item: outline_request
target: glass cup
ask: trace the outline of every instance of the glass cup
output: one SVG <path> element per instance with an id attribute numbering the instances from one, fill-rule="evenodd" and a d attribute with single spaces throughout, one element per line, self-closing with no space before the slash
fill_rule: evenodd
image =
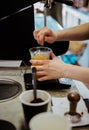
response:
<path id="1" fill-rule="evenodd" d="M 49 60 L 50 58 L 50 52 L 53 50 L 51 48 L 40 46 L 36 47 L 34 47 L 29 49 L 29 50 L 31 57 L 32 60 Z"/>
<path id="2" fill-rule="evenodd" d="M 28 125 L 28 123 L 33 116 L 39 113 L 48 111 L 49 110 L 48 107 L 50 105 L 51 101 L 51 95 L 47 92 L 43 90 L 37 90 L 37 99 L 41 99 L 37 102 L 36 103 L 32 102 L 34 101 L 34 97 L 33 90 L 27 90 L 25 91 L 24 91 L 20 94 L 19 99 L 20 97 L 20 101 L 22 105 L 24 115 L 26 124 L 27 127 Z"/>
<path id="3" fill-rule="evenodd" d="M 54 114 L 51 112 L 45 112 L 38 114 L 31 119 L 29 123 L 29 128 L 32 130 L 71 130 L 71 125 L 69 121 L 70 120 L 68 120 L 63 116 L 59 116 L 61 115 Z"/>

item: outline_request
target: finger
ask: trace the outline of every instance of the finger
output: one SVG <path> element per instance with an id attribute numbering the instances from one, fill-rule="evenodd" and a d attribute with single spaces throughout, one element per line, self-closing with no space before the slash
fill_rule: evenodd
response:
<path id="1" fill-rule="evenodd" d="M 37 40 L 38 33 L 40 32 L 40 29 L 36 30 L 34 30 L 33 33 L 34 38 Z"/>
<path id="2" fill-rule="evenodd" d="M 40 45 L 44 45 L 45 40 L 45 36 L 44 33 L 39 32 L 38 37 L 37 35 L 37 40 Z"/>
<path id="3" fill-rule="evenodd" d="M 36 68 L 36 75 L 39 76 L 43 76 L 45 73 L 42 66 L 35 66 L 31 66 L 31 69 L 34 67 Z"/>
<path id="4" fill-rule="evenodd" d="M 40 81 L 46 81 L 51 79 L 49 78 L 48 77 L 44 75 L 45 76 L 38 76 L 37 80 Z"/>
<path id="5" fill-rule="evenodd" d="M 43 65 L 49 63 L 50 60 L 30 60 L 30 64 L 31 63 L 34 65 Z"/>
<path id="6" fill-rule="evenodd" d="M 35 31 L 37 30 L 33 31 L 33 35 L 36 40 L 37 38 L 37 31 Z"/>
<path id="7" fill-rule="evenodd" d="M 37 36 L 37 41 L 42 45 L 43 45 L 45 41 L 45 37 L 48 36 L 48 32 L 46 28 L 44 27 L 41 29 L 40 30 Z"/>
<path id="8" fill-rule="evenodd" d="M 53 52 L 53 50 L 50 54 L 50 55 L 52 59 L 55 58 L 56 58 L 56 56 Z"/>
<path id="9" fill-rule="evenodd" d="M 41 66 L 36 66 L 37 73 L 43 75 L 44 73 L 44 68 L 41 64 Z"/>
<path id="10" fill-rule="evenodd" d="M 30 60 L 30 63 L 33 63 L 31 64 L 35 66 L 42 65 L 43 65 L 43 62 L 40 60 Z"/>

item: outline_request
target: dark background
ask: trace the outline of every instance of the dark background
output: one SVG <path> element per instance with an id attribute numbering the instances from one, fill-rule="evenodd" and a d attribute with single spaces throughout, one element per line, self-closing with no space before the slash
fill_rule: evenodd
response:
<path id="1" fill-rule="evenodd" d="M 34 46 L 38 46 L 37 42 L 34 39 L 33 35 L 33 31 L 35 26 L 34 25 L 34 10 L 32 2 L 35 3 L 37 0 L 35 2 L 30 0 L 26 1 L 27 0 L 1 0 L 0 3 L 0 60 L 22 60 L 27 64 L 29 64 L 30 55 L 29 51 L 29 47 L 30 48 Z M 56 55 L 60 55 L 66 52 L 68 48 L 69 44 L 69 42 L 68 41 L 65 41 L 61 42 L 55 42 L 55 44 L 50 45 L 46 43 L 45 46 L 51 47 Z"/>

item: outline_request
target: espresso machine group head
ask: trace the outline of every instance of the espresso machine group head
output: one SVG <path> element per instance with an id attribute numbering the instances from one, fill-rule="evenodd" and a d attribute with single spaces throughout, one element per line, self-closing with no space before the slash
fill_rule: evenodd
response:
<path id="1" fill-rule="evenodd" d="M 53 5 L 57 2 L 63 4 L 65 4 L 71 6 L 73 5 L 73 0 L 43 0 L 44 4 L 44 26 L 46 26 L 46 20 L 47 12 L 48 8 L 49 10 L 52 8 L 52 4 Z"/>

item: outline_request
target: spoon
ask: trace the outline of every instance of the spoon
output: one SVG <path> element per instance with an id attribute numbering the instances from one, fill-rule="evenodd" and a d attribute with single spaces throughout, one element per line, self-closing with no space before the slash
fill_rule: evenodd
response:
<path id="1" fill-rule="evenodd" d="M 34 66 L 32 69 L 32 80 L 33 88 L 34 100 L 34 104 L 37 100 L 37 89 L 36 76 L 36 68 Z"/>

